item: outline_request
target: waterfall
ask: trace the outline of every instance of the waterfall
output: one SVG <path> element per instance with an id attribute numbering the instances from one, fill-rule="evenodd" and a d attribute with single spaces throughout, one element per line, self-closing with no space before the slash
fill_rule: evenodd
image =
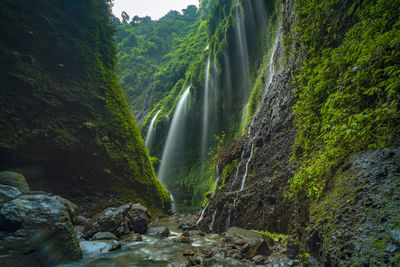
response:
<path id="1" fill-rule="evenodd" d="M 253 154 L 254 142 L 251 147 L 251 153 L 249 158 L 247 162 L 246 163 L 245 173 L 242 179 L 241 187 L 239 191 L 240 193 L 243 190 L 245 183 L 248 173 L 248 166 L 253 156 Z"/>
<path id="2" fill-rule="evenodd" d="M 177 159 L 174 158 L 177 148 L 177 146 L 181 143 L 182 139 L 185 121 L 185 107 L 189 98 L 190 94 L 190 87 L 189 85 L 181 95 L 179 100 L 177 103 L 174 114 L 172 120 L 164 147 L 161 159 L 161 164 L 158 173 L 158 177 L 165 186 L 165 180 L 167 172 L 167 168 Z"/>
<path id="3" fill-rule="evenodd" d="M 217 212 L 217 208 L 216 208 L 212 216 L 212 220 L 209 226 L 209 231 L 213 231 L 213 227 L 214 225 Z"/>
<path id="4" fill-rule="evenodd" d="M 244 153 L 244 149 L 241 154 L 241 159 L 236 169 L 236 172 L 235 177 L 232 183 L 230 188 L 230 192 L 232 192 L 233 187 L 238 177 L 240 167 L 241 167 L 243 161 Z"/>
<path id="5" fill-rule="evenodd" d="M 149 129 L 147 133 L 145 142 L 146 146 L 150 153 L 150 149 L 151 147 L 152 141 L 154 134 L 154 128 L 155 122 L 157 118 L 157 117 L 161 110 L 159 110 L 152 119 L 150 124 Z"/>
<path id="6" fill-rule="evenodd" d="M 267 70 L 267 75 L 268 75 L 265 83 L 263 95 L 261 100 L 263 100 L 267 94 L 269 90 L 269 88 L 273 80 L 273 78 L 277 70 L 275 68 L 275 59 L 276 55 L 281 43 L 282 39 L 282 34 L 280 26 L 277 31 L 278 32 L 273 46 L 271 55 L 268 63 Z M 248 127 L 248 131 L 247 134 L 250 135 L 254 122 L 255 119 L 260 110 L 261 104 L 260 104 Z"/>
<path id="7" fill-rule="evenodd" d="M 235 27 L 237 42 L 239 46 L 239 50 L 238 52 L 240 56 L 243 84 L 245 90 L 250 88 L 250 68 L 248 50 L 246 34 L 245 30 L 244 13 L 243 9 L 237 0 L 237 5 L 235 9 Z M 246 101 L 245 97 L 243 100 Z M 247 94 L 246 97 L 247 99 Z"/>
<path id="8" fill-rule="evenodd" d="M 207 202 L 206 206 L 204 208 L 201 213 L 200 217 L 199 218 L 196 222 L 196 224 L 199 224 L 200 222 L 204 217 L 205 212 L 209 204 L 209 202 Z"/>
<path id="9" fill-rule="evenodd" d="M 241 184 L 240 190 L 236 193 L 233 205 L 235 208 L 239 195 L 240 192 L 243 191 L 247 176 L 248 176 L 248 167 L 251 160 L 252 160 L 254 148 L 254 143 L 252 143 L 250 156 L 246 163 L 245 173 L 243 176 Z M 241 160 L 236 170 L 236 173 L 235 178 L 232 184 L 231 185 L 230 192 L 232 192 L 233 185 L 234 185 L 239 173 L 239 169 L 242 163 L 244 158 L 243 159 L 244 154 L 244 150 L 243 149 L 241 156 Z M 231 217 L 232 211 L 232 207 L 230 207 L 228 213 L 228 215 L 226 221 L 226 225 L 225 229 L 228 230 L 230 226 Z"/>
<path id="10" fill-rule="evenodd" d="M 215 175 L 215 181 L 213 185 L 212 191 L 215 192 L 216 188 L 217 188 L 218 182 L 220 178 L 219 173 L 219 171 L 218 162 L 215 166 L 215 171 L 214 169 Z"/>
<path id="11" fill-rule="evenodd" d="M 209 98 L 210 80 L 210 66 L 211 64 L 210 55 L 207 60 L 207 62 L 205 70 L 205 80 L 204 91 L 203 112 L 203 117 L 202 138 L 202 144 L 201 157 L 203 158 L 203 162 L 205 161 L 206 155 L 207 140 L 208 132 L 208 124 L 209 112 L 208 114 L 209 108 L 209 101 L 208 96 Z"/>

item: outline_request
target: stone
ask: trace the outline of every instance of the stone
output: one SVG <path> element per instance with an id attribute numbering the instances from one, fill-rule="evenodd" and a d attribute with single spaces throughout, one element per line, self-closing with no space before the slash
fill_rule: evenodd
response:
<path id="1" fill-rule="evenodd" d="M 184 256 L 194 256 L 195 255 L 195 251 L 194 250 L 189 248 L 190 249 L 186 249 L 183 253 Z"/>
<path id="2" fill-rule="evenodd" d="M 66 207 L 72 223 L 75 224 L 76 222 L 79 211 L 79 209 L 77 205 L 70 201 L 60 196 L 56 195 L 53 197 L 55 198 L 62 204 Z"/>
<path id="3" fill-rule="evenodd" d="M 131 241 L 137 242 L 139 241 L 143 241 L 143 240 L 142 236 L 138 233 L 133 233 Z"/>
<path id="4" fill-rule="evenodd" d="M 22 194 L 31 194 L 30 189 L 25 177 L 18 173 L 10 171 L 4 171 L 0 172 L 0 184 L 16 187 Z"/>
<path id="5" fill-rule="evenodd" d="M 288 237 L 286 253 L 288 258 L 292 260 L 296 259 L 297 255 L 299 254 L 300 248 L 298 244 L 297 243 L 295 236 L 290 236 Z"/>
<path id="6" fill-rule="evenodd" d="M 119 239 L 112 233 L 108 232 L 99 232 L 92 236 L 91 240 L 115 240 Z"/>
<path id="7" fill-rule="evenodd" d="M 0 240 L 0 258 L 0 266 L 50 266 L 67 263 L 82 258 L 82 253 L 80 249 L 66 208 L 60 202 L 53 198 L 45 195 L 24 195 L 4 204 L 0 210 L 0 233 L 2 233 Z"/>
<path id="8" fill-rule="evenodd" d="M 0 204 L 7 202 L 8 202 L 15 199 L 22 194 L 19 189 L 16 188 L 16 187 L 5 185 L 0 184 Z"/>
<path id="9" fill-rule="evenodd" d="M 259 255 L 257 255 L 253 257 L 252 260 L 253 261 L 257 264 L 261 264 L 264 263 L 265 260 L 263 256 Z"/>
<path id="10" fill-rule="evenodd" d="M 95 233 L 100 232 L 110 232 L 114 234 L 118 237 L 121 236 L 121 226 L 124 222 L 124 218 L 127 214 L 132 204 L 130 203 L 124 205 L 117 208 L 108 208 L 97 214 L 92 218 L 89 221 L 85 226 L 84 233 L 85 238 L 88 239 L 92 237 Z"/>
<path id="11" fill-rule="evenodd" d="M 90 221 L 84 216 L 80 215 L 78 215 L 75 222 L 76 225 L 84 225 Z"/>
<path id="12" fill-rule="evenodd" d="M 190 243 L 191 239 L 190 241 L 190 238 L 182 234 L 181 235 L 173 239 L 174 242 L 181 243 Z"/>
<path id="13" fill-rule="evenodd" d="M 399 244 L 400 244 L 400 229 L 394 229 L 391 231 L 391 235 L 394 240 Z"/>
<path id="14" fill-rule="evenodd" d="M 113 241 L 80 241 L 79 245 L 82 251 L 86 253 L 96 253 L 107 252 L 115 250 L 121 248 L 121 244 L 117 241 L 115 240 L 111 240 Z"/>
<path id="15" fill-rule="evenodd" d="M 169 227 L 163 226 L 159 226 L 161 227 L 152 227 L 147 230 L 146 234 L 150 236 L 155 236 L 162 237 L 164 238 L 169 236 L 170 232 L 168 228 Z"/>
<path id="16" fill-rule="evenodd" d="M 204 236 L 204 232 L 203 234 L 200 230 L 189 230 L 188 232 L 187 230 L 188 236 Z"/>
<path id="17" fill-rule="evenodd" d="M 146 208 L 140 204 L 136 203 L 131 207 L 127 214 L 127 220 L 128 226 L 130 230 L 140 234 L 142 234 L 146 233 L 149 224 L 151 219 L 151 215 L 147 208 Z"/>
<path id="18" fill-rule="evenodd" d="M 261 255 L 268 256 L 271 252 L 263 236 L 263 235 L 247 230 L 241 228 L 235 227 L 231 227 L 225 234 L 225 242 L 229 244 L 239 245 L 240 246 L 244 246 L 245 249 L 242 250 L 242 253 L 249 259 L 253 258 L 256 255 Z"/>

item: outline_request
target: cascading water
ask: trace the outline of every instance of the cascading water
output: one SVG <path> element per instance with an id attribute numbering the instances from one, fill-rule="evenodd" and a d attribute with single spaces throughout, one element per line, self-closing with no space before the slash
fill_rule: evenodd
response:
<path id="1" fill-rule="evenodd" d="M 212 216 L 212 220 L 209 226 L 209 231 L 213 231 L 213 227 L 214 225 L 217 212 L 217 210 L 216 208 Z"/>
<path id="2" fill-rule="evenodd" d="M 230 192 L 232 192 L 233 187 L 238 177 L 240 167 L 241 167 L 243 161 L 244 153 L 244 149 L 241 154 L 241 159 L 238 166 L 237 165 L 235 177 L 232 183 L 230 188 Z"/>
<path id="3" fill-rule="evenodd" d="M 154 134 L 154 128 L 155 122 L 157 118 L 157 117 L 161 110 L 159 110 L 155 115 L 151 121 L 148 132 L 147 133 L 145 142 L 146 146 L 150 153 L 150 149 L 151 147 L 152 141 Z"/>
<path id="4" fill-rule="evenodd" d="M 234 207 L 235 207 L 239 196 L 239 194 L 244 188 L 246 179 L 248 175 L 248 167 L 251 160 L 252 160 L 254 148 L 254 143 L 252 143 L 251 149 L 250 156 L 247 161 L 246 164 L 245 172 L 242 179 L 241 186 L 238 192 L 236 192 L 234 201 L 233 206 Z M 232 184 L 231 185 L 230 192 L 232 192 L 232 189 L 235 182 L 238 176 L 239 170 L 240 167 L 243 160 L 244 150 L 242 151 L 241 160 L 236 171 L 236 175 L 234 180 Z M 230 225 L 232 210 L 232 206 L 231 206 L 228 212 L 228 216 L 227 217 L 225 230 L 227 231 L 229 229 Z"/>
<path id="5" fill-rule="evenodd" d="M 167 170 L 170 165 L 175 159 L 176 148 L 180 144 L 183 133 L 185 121 L 185 106 L 187 105 L 190 94 L 190 86 L 188 86 L 182 94 L 177 104 L 168 133 L 161 159 L 161 164 L 158 173 L 158 178 L 167 188 L 165 178 L 166 180 Z M 172 207 L 173 210 L 176 207 Z M 173 201 L 173 205 L 175 204 Z"/>
<path id="6" fill-rule="evenodd" d="M 241 187 L 239 191 L 240 193 L 244 188 L 244 187 L 248 173 L 248 166 L 253 156 L 253 154 L 254 142 L 251 147 L 251 153 L 249 158 L 247 162 L 246 163 L 245 173 L 242 179 Z"/>
<path id="7" fill-rule="evenodd" d="M 207 202 L 206 206 L 204 208 L 201 213 L 200 217 L 199 218 L 196 222 L 196 224 L 199 224 L 204 217 L 205 212 L 209 204 L 209 202 Z"/>
<path id="8" fill-rule="evenodd" d="M 237 0 L 237 5 L 235 9 L 235 28 L 238 47 L 238 52 L 240 56 L 240 61 L 242 72 L 242 77 L 244 89 L 250 88 L 250 68 L 248 50 L 246 32 L 245 30 L 244 13 L 243 9 Z"/>
<path id="9" fill-rule="evenodd" d="M 206 155 L 207 139 L 208 133 L 209 105 L 209 100 L 210 80 L 210 70 L 211 62 L 210 55 L 207 60 L 207 63 L 205 69 L 204 91 L 203 110 L 203 116 L 202 121 L 203 119 L 202 133 L 201 154 L 202 159 L 204 164 Z"/>
<path id="10" fill-rule="evenodd" d="M 218 163 L 215 166 L 215 181 L 213 185 L 212 191 L 215 192 L 216 189 L 220 178 L 219 174 L 219 170 Z"/>
<path id="11" fill-rule="evenodd" d="M 264 88 L 262 99 L 266 96 L 269 90 L 269 88 L 273 80 L 273 78 L 277 70 L 275 68 L 275 57 L 280 46 L 282 39 L 282 34 L 280 26 L 277 31 L 278 33 L 273 46 L 272 51 L 267 68 L 267 77 Z M 258 112 L 259 114 L 259 107 L 258 109 L 250 123 L 248 127 L 248 135 L 250 135 L 254 123 L 255 117 L 256 119 Z"/>

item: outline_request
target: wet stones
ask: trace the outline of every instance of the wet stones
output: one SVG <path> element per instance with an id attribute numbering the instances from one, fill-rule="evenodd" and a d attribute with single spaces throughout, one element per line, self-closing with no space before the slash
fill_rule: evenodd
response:
<path id="1" fill-rule="evenodd" d="M 146 234 L 150 236 L 156 236 L 164 238 L 169 236 L 170 232 L 168 228 L 169 227 L 163 226 L 159 226 L 161 227 L 152 227 L 147 230 Z"/>

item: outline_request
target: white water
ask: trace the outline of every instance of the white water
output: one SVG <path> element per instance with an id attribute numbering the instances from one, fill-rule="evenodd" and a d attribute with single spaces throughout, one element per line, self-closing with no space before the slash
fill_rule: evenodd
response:
<path id="1" fill-rule="evenodd" d="M 187 104 L 190 94 L 190 86 L 185 89 L 185 90 L 181 95 L 176 107 L 168 133 L 166 141 L 164 147 L 161 159 L 161 164 L 158 173 L 158 177 L 165 186 L 165 180 L 167 172 L 167 169 L 170 165 L 175 160 L 175 155 L 177 147 L 181 142 L 181 138 L 183 137 L 183 133 L 185 121 L 185 107 Z"/>
<path id="2" fill-rule="evenodd" d="M 238 53 L 240 54 L 242 73 L 243 84 L 245 90 L 250 90 L 250 70 L 248 50 L 246 34 L 245 30 L 244 13 L 243 9 L 237 0 L 237 5 L 235 9 L 235 27 L 237 42 L 239 46 L 239 50 Z M 247 98 L 242 100 L 247 101 Z"/>
<path id="3" fill-rule="evenodd" d="M 241 167 L 243 160 L 244 154 L 244 150 L 243 150 L 241 155 L 241 159 L 238 166 L 237 165 L 235 177 L 232 183 L 230 188 L 230 192 L 232 192 L 233 187 L 238 177 L 240 167 Z"/>
<path id="4" fill-rule="evenodd" d="M 220 178 L 219 173 L 219 171 L 218 162 L 215 166 L 215 181 L 213 185 L 212 191 L 215 192 L 216 188 L 217 188 L 218 182 Z"/>
<path id="5" fill-rule="evenodd" d="M 204 90 L 203 111 L 203 116 L 202 137 L 202 146 L 201 153 L 202 153 L 201 157 L 203 158 L 203 162 L 205 161 L 206 153 L 207 142 L 208 130 L 208 126 L 209 112 L 208 114 L 209 108 L 209 101 L 208 96 L 209 98 L 210 80 L 210 67 L 211 61 L 209 56 L 207 60 L 207 62 L 205 70 L 205 80 Z"/>
<path id="6" fill-rule="evenodd" d="M 212 231 L 213 231 L 213 227 L 215 222 L 215 218 L 217 213 L 217 208 L 216 208 L 212 216 L 212 220 L 209 226 L 209 230 Z"/>
<path id="7" fill-rule="evenodd" d="M 157 118 L 157 117 L 161 110 L 159 110 L 152 119 L 150 124 L 149 129 L 147 133 L 145 143 L 148 150 L 150 151 L 150 149 L 152 141 L 154 134 L 154 128 L 155 122 Z"/>
<path id="8" fill-rule="evenodd" d="M 168 192 L 171 198 L 171 211 L 172 213 L 176 213 L 176 210 L 175 201 L 172 194 L 169 192 Z"/>
<path id="9" fill-rule="evenodd" d="M 246 161 L 246 166 L 245 173 L 242 179 L 241 187 L 239 191 L 240 193 L 244 188 L 244 187 L 248 173 L 248 166 L 253 156 L 253 154 L 254 142 L 251 147 L 251 153 L 249 158 L 247 162 Z"/>
<path id="10" fill-rule="evenodd" d="M 275 56 L 282 40 L 282 33 L 280 27 L 279 27 L 277 32 L 278 32 L 276 39 L 274 43 L 272 51 L 267 68 L 268 72 L 267 70 L 268 77 L 265 84 L 264 89 L 263 95 L 261 99 L 261 101 L 264 99 L 267 94 L 269 90 L 270 85 L 272 84 L 273 78 L 277 70 L 275 68 Z M 250 135 L 254 122 L 254 121 L 258 114 L 261 106 L 261 104 L 260 104 L 257 111 L 253 117 L 248 127 L 248 135 Z"/>
<path id="11" fill-rule="evenodd" d="M 204 217 L 205 212 L 209 204 L 209 202 L 207 202 L 206 206 L 204 208 L 201 213 L 200 217 L 199 218 L 196 222 L 196 224 L 199 224 Z"/>

